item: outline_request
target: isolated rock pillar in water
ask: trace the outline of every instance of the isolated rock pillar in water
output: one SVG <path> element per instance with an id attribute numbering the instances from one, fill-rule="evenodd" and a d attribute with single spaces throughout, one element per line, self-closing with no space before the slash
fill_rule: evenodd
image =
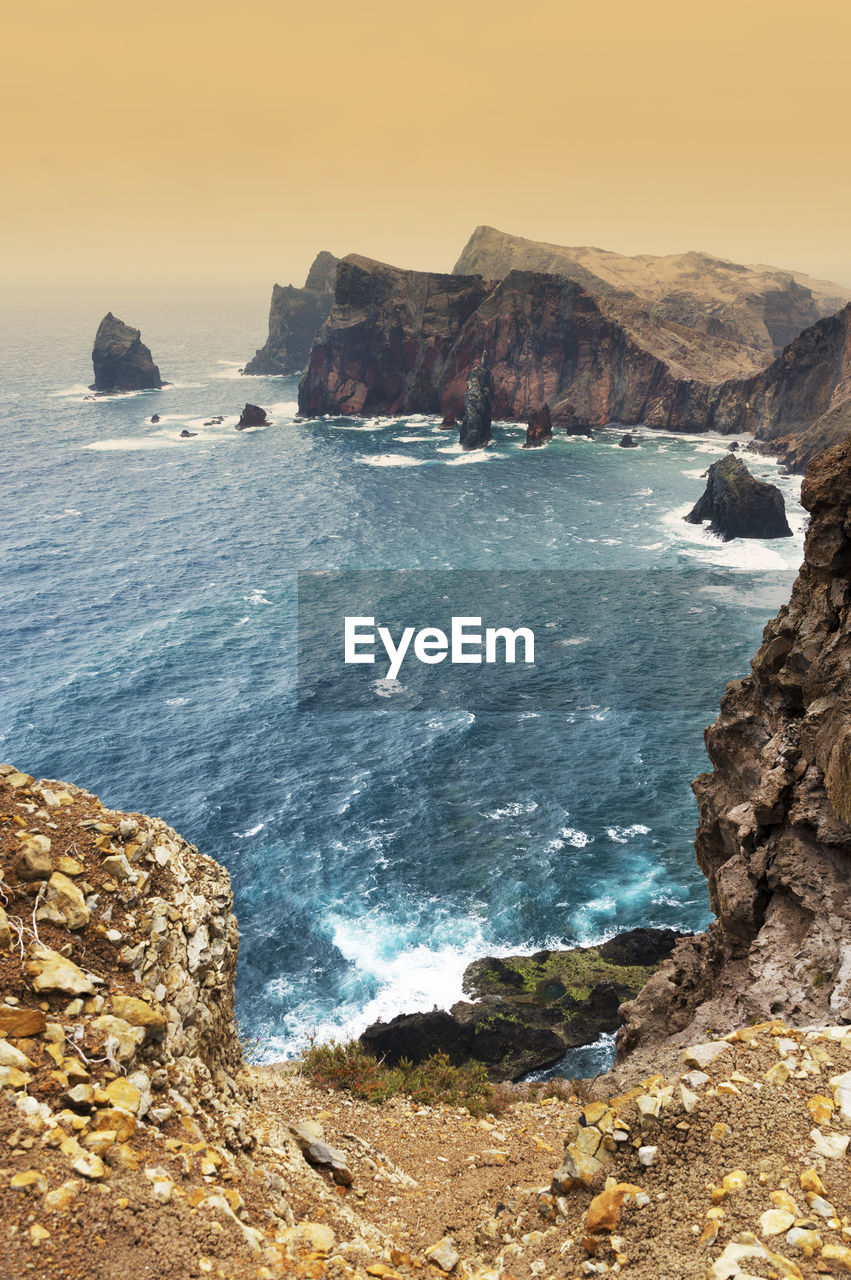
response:
<path id="1" fill-rule="evenodd" d="M 490 370 L 487 361 L 487 352 L 483 351 L 480 363 L 471 369 L 467 381 L 464 399 L 464 417 L 460 429 L 460 442 L 463 450 L 472 450 L 484 447 L 492 440 L 491 424 L 492 420 L 492 394 Z"/>

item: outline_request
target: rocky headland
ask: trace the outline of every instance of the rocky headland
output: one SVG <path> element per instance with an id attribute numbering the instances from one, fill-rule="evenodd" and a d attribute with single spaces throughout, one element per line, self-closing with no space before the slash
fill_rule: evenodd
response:
<path id="1" fill-rule="evenodd" d="M 321 251 L 313 262 L 303 287 L 274 285 L 270 304 L 268 337 L 264 345 L 246 365 L 243 371 L 245 375 L 273 375 L 298 373 L 303 368 L 314 337 L 330 312 L 333 301 L 338 259 L 327 251 Z"/>
<path id="2" fill-rule="evenodd" d="M 142 343 L 140 331 L 122 322 L 110 312 L 101 321 L 96 334 L 92 355 L 95 380 L 90 389 L 102 393 L 108 393 L 149 389 L 159 389 L 163 385 L 158 367 L 154 363 L 150 349 Z"/>
<path id="3" fill-rule="evenodd" d="M 709 467 L 705 492 L 684 519 L 693 525 L 708 522 L 709 531 L 726 541 L 738 538 L 753 538 L 768 539 L 793 536 L 786 517 L 783 495 L 777 486 L 756 479 L 741 460 L 732 451 L 723 458 Z"/>
<path id="4" fill-rule="evenodd" d="M 730 383 L 738 396 L 741 381 L 765 363 L 752 350 L 651 315 L 633 299 L 616 307 L 565 277 L 516 270 L 495 284 L 480 277 L 408 271 L 351 254 L 339 264 L 334 306 L 313 343 L 299 387 L 299 411 L 303 416 L 426 413 L 461 420 L 467 379 L 483 348 L 488 350 L 491 368 L 494 420 L 519 421 L 548 406 L 553 427 L 582 433 L 612 421 L 696 432 L 726 420 L 725 396 Z"/>

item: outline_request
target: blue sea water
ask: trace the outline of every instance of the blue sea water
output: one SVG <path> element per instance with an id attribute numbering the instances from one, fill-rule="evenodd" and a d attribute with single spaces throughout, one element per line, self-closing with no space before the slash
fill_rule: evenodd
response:
<path id="1" fill-rule="evenodd" d="M 266 1060 L 296 1052 L 308 1037 L 355 1034 L 376 1017 L 454 1002 L 466 962 L 482 954 L 590 943 L 639 924 L 701 929 L 711 914 L 692 846 L 696 812 L 689 781 L 707 766 L 702 737 L 728 680 L 743 674 L 800 561 L 804 521 L 795 478 L 781 477 L 771 459 L 748 457 L 752 471 L 781 485 L 796 537 L 769 543 L 721 543 L 681 519 L 703 489 L 702 473 L 728 441 L 636 431 L 640 449 L 622 450 L 614 426 L 589 440 L 558 437 L 542 450 L 522 451 L 523 428 L 500 425 L 494 448 L 468 456 L 429 418 L 296 421 L 296 379 L 239 377 L 238 370 L 263 336 L 257 310 L 163 305 L 132 314 L 171 385 L 160 392 L 90 399 L 90 343 L 100 315 L 85 307 L 3 315 L 0 409 L 4 491 L 0 572 L 0 757 L 34 774 L 73 781 L 98 793 L 107 805 L 160 815 L 231 872 L 241 932 L 238 1016 Z M 700 660 L 677 668 L 677 694 L 648 709 L 612 696 L 565 710 L 484 711 L 458 706 L 312 712 L 296 707 L 296 573 L 330 569 L 577 570 L 575 611 L 588 625 L 558 642 L 581 645 L 596 623 L 595 573 L 623 573 L 624 593 L 660 569 L 693 575 L 693 603 L 666 620 L 687 654 L 696 617 L 704 640 Z M 266 406 L 275 425 L 237 433 L 233 424 L 246 399 Z M 628 608 L 609 642 L 631 645 Z M 647 653 L 648 689 L 666 682 Z"/>

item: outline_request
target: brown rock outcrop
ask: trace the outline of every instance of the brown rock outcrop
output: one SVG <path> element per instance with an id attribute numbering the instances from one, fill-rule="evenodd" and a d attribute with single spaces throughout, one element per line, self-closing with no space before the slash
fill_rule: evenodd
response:
<path id="1" fill-rule="evenodd" d="M 779 454 L 793 470 L 802 471 L 816 454 L 842 440 L 851 430 L 851 304 L 804 330 L 762 374 L 726 389 L 722 429 L 751 431 L 765 444 L 768 451 Z"/>
<path id="2" fill-rule="evenodd" d="M 764 266 L 745 266 L 697 252 L 661 256 L 647 255 L 627 256 L 597 248 L 560 246 L 526 239 L 480 225 L 473 233 L 453 270 L 460 274 L 480 274 L 495 281 L 515 270 L 544 272 L 573 279 L 597 297 L 631 297 L 643 300 L 653 316 L 766 353 L 779 353 L 802 329 L 841 307 L 851 296 L 851 290 L 797 273 Z"/>
<path id="3" fill-rule="evenodd" d="M 311 267 L 303 287 L 274 285 L 270 304 L 268 337 L 264 345 L 246 365 L 243 371 L 245 375 L 294 374 L 303 368 L 314 337 L 331 310 L 338 259 L 325 250 L 318 254 Z"/>
<path id="4" fill-rule="evenodd" d="M 527 428 L 526 439 L 522 448 L 533 448 L 542 447 L 548 438 L 552 438 L 552 421 L 549 406 L 545 404 L 539 409 L 530 414 Z"/>
<path id="5" fill-rule="evenodd" d="M 494 286 L 477 276 L 441 275 L 404 270 L 352 255 L 339 264 L 334 308 L 315 340 L 299 389 L 299 408 L 302 415 L 411 413 L 462 414 L 467 376 L 484 347 L 488 350 L 492 374 L 494 420 L 520 420 L 549 403 L 554 427 L 581 432 L 614 421 L 686 431 L 707 430 L 730 382 L 739 396 L 737 378 L 754 367 L 733 344 L 652 317 L 632 300 L 616 314 L 571 279 L 516 270 Z"/>
<path id="6" fill-rule="evenodd" d="M 802 503 L 812 513 L 803 563 L 789 602 L 766 628 L 749 677 L 729 683 L 718 718 L 705 737 L 714 771 L 694 781 L 700 814 L 696 843 L 698 863 L 707 876 L 714 921 L 706 933 L 681 942 L 636 999 L 621 1009 L 627 1023 L 619 1038 L 619 1057 L 663 1044 L 686 1044 L 750 1021 L 779 1016 L 794 1025 L 851 1020 L 851 901 L 848 890 L 851 863 L 851 467 L 851 438 L 814 459 L 803 482 Z"/>

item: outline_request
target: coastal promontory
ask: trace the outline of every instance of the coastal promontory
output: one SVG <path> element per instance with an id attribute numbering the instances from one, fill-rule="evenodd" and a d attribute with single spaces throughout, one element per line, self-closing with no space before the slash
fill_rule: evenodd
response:
<path id="1" fill-rule="evenodd" d="M 247 375 L 275 375 L 297 373 L 303 368 L 315 334 L 329 314 L 333 300 L 338 259 L 327 251 L 321 251 L 313 262 L 303 287 L 274 285 L 270 304 L 268 337 L 264 345 L 246 365 L 243 372 Z"/>

